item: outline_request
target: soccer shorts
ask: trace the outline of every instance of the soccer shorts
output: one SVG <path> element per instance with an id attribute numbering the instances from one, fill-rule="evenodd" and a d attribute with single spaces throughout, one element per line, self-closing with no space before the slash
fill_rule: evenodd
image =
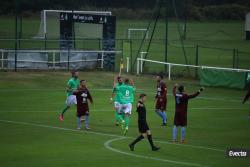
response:
<path id="1" fill-rule="evenodd" d="M 89 108 L 87 104 L 81 104 L 83 105 L 78 105 L 77 108 L 77 117 L 86 116 L 84 115 L 89 115 Z"/>
<path id="2" fill-rule="evenodd" d="M 187 126 L 187 113 L 185 112 L 175 112 L 174 121 L 174 125 L 177 126 Z"/>
<path id="3" fill-rule="evenodd" d="M 157 98 L 157 99 L 155 107 L 156 110 L 166 111 L 167 99 L 165 98 Z"/>
<path id="4" fill-rule="evenodd" d="M 128 104 L 123 104 L 122 106 L 122 110 L 123 110 L 125 114 L 131 114 L 132 112 L 132 104 L 130 103 L 126 103 Z"/>
<path id="5" fill-rule="evenodd" d="M 71 95 L 67 97 L 66 101 L 66 105 L 69 106 L 76 105 L 77 103 L 76 96 L 75 95 Z"/>
<path id="6" fill-rule="evenodd" d="M 138 128 L 140 133 L 146 133 L 149 129 L 147 122 L 144 120 L 138 120 Z"/>
<path id="7" fill-rule="evenodd" d="M 121 111 L 121 104 L 120 103 L 115 101 L 114 104 L 114 106 L 117 112 L 120 113 Z"/>

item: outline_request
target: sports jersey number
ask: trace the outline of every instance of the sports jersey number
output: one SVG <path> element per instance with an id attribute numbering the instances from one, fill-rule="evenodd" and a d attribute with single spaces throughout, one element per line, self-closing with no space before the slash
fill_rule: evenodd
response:
<path id="1" fill-rule="evenodd" d="M 180 101 L 180 98 L 178 97 L 176 97 L 176 103 L 178 104 L 182 103 Z"/>
<path id="2" fill-rule="evenodd" d="M 126 90 L 126 96 L 129 96 L 129 90 Z"/>

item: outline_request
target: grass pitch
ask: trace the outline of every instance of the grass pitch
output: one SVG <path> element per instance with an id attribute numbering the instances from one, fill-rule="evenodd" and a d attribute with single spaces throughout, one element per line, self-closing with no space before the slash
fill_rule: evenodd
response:
<path id="1" fill-rule="evenodd" d="M 120 128 L 114 126 L 114 113 L 113 106 L 109 101 L 113 81 L 114 73 L 100 72 L 80 72 L 80 78 L 86 79 L 89 88 L 93 96 L 94 103 L 90 108 L 90 123 L 91 131 L 80 130 L 76 130 L 76 107 L 71 108 L 66 114 L 64 123 L 58 120 L 59 114 L 64 106 L 65 96 L 65 86 L 70 74 L 66 72 L 21 72 L 15 73 L 2 71 L 0 81 L 0 166 L 6 167 L 27 166 L 47 167 L 58 166 L 67 167 L 72 166 L 76 167 L 81 166 L 104 166 L 115 167 L 119 166 L 123 167 L 132 166 L 154 167 L 161 166 L 179 167 L 186 166 L 213 166 L 217 167 L 228 166 L 250 166 L 250 159 L 231 159 L 226 157 L 225 150 L 229 148 L 250 148 L 250 121 L 247 117 L 249 109 L 249 103 L 242 105 L 241 102 L 245 92 L 241 90 L 237 90 L 218 88 L 206 88 L 204 92 L 197 98 L 190 101 L 189 106 L 187 136 L 187 144 L 172 144 L 171 141 L 174 112 L 174 100 L 171 94 L 174 82 L 186 84 L 187 92 L 191 93 L 199 88 L 197 81 L 189 80 L 183 80 L 167 81 L 169 95 L 167 108 L 168 127 L 161 127 L 161 119 L 153 112 L 154 104 L 154 97 L 156 84 L 153 76 L 128 76 L 134 79 L 137 89 L 137 97 L 139 93 L 144 92 L 148 95 L 147 107 L 148 121 L 156 144 L 162 148 L 157 152 L 152 152 L 146 140 L 137 145 L 134 152 L 129 151 L 128 144 L 138 135 L 137 124 L 137 113 L 133 110 L 130 128 L 126 137 L 122 137 Z"/>

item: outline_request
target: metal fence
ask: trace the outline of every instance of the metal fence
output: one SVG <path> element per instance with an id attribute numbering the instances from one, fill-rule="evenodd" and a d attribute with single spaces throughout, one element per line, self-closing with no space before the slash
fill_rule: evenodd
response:
<path id="1" fill-rule="evenodd" d="M 1 69 L 94 69 L 98 68 L 103 69 L 104 67 L 105 60 L 109 54 L 121 54 L 121 51 L 104 51 L 100 50 L 96 51 L 76 50 L 19 50 L 1 49 L 0 52 L 1 53 L 0 66 Z"/>

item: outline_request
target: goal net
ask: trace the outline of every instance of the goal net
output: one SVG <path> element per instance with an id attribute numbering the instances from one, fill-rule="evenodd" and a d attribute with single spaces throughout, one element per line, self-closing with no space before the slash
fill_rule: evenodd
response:
<path id="1" fill-rule="evenodd" d="M 41 18 L 39 30 L 38 32 L 33 38 L 43 39 L 46 38 L 52 38 L 59 39 L 60 35 L 60 13 L 72 13 L 83 14 L 102 15 L 111 15 L 112 13 L 108 11 L 78 11 L 60 10 L 45 10 L 41 11 Z M 100 37 L 100 32 L 101 27 L 94 25 L 85 25 L 76 24 L 75 27 L 75 33 L 81 37 L 92 37 L 90 38 L 96 37 Z M 90 34 L 92 35 L 93 33 L 93 36 L 90 36 Z"/>

